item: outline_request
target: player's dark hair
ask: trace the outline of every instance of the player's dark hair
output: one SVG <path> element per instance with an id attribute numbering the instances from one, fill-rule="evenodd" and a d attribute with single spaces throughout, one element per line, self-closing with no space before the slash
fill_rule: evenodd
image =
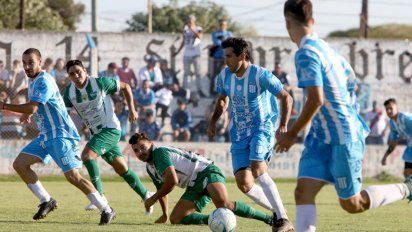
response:
<path id="1" fill-rule="evenodd" d="M 221 45 L 223 49 L 228 48 L 233 48 L 234 53 L 238 56 L 243 53 L 247 54 L 246 55 L 246 60 L 250 60 L 250 51 L 249 44 L 243 38 L 239 37 L 234 37 L 224 40 Z"/>
<path id="2" fill-rule="evenodd" d="M 292 18 L 300 23 L 307 25 L 306 24 L 312 19 L 313 15 L 313 9 L 312 4 L 310 0 L 287 0 L 284 5 L 284 15 Z"/>
<path id="3" fill-rule="evenodd" d="M 76 66 L 77 65 L 82 67 L 83 69 L 84 67 L 83 63 L 79 60 L 71 60 L 67 62 L 66 65 L 66 69 L 68 73 L 69 71 L 69 70 L 72 66 Z"/>
<path id="4" fill-rule="evenodd" d="M 129 57 L 123 57 L 122 60 L 123 62 L 125 60 L 130 61 Z"/>
<path id="5" fill-rule="evenodd" d="M 393 98 L 391 98 L 389 99 L 384 102 L 384 106 L 386 106 L 392 103 L 393 104 L 397 104 L 396 100 Z"/>
<path id="6" fill-rule="evenodd" d="M 144 140 L 149 141 L 151 140 L 147 137 L 145 133 L 139 133 L 141 132 L 137 133 L 136 133 L 131 136 L 129 140 L 129 144 L 132 145 L 139 143 L 137 142 Z"/>
<path id="7" fill-rule="evenodd" d="M 41 54 L 39 50 L 35 48 L 30 48 L 28 49 L 23 52 L 23 55 L 27 55 L 34 54 L 37 56 L 39 57 L 37 58 L 41 58 Z"/>

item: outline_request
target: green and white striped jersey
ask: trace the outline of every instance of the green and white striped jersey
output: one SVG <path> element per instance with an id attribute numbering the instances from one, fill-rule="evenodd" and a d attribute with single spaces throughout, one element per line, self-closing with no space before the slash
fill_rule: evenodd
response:
<path id="1" fill-rule="evenodd" d="M 167 168 L 172 166 L 174 167 L 178 177 L 178 186 L 182 188 L 186 188 L 188 186 L 193 186 L 198 174 L 211 164 L 213 163 L 212 161 L 191 151 L 187 151 L 182 149 L 166 146 L 162 146 L 160 147 L 154 147 L 152 154 L 153 158 L 153 164 L 147 163 L 146 168 L 148 173 L 152 179 L 156 187 L 159 189 L 164 182 L 163 177 L 164 172 Z"/>
<path id="2" fill-rule="evenodd" d="M 102 77 L 101 78 L 87 77 L 86 84 L 82 89 L 77 88 L 73 82 L 66 89 L 63 97 L 66 107 L 70 108 L 74 107 L 84 122 L 89 128 L 93 134 L 97 134 L 104 128 L 113 128 L 121 130 L 120 123 L 114 111 L 113 103 L 109 95 L 119 91 L 120 89 L 120 84 L 118 80 Z"/>

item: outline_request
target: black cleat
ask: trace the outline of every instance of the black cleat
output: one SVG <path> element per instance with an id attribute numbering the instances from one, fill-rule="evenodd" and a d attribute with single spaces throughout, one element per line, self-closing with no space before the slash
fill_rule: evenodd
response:
<path id="1" fill-rule="evenodd" d="M 114 209 L 112 207 L 111 209 L 112 211 L 110 213 L 102 211 L 104 212 L 101 213 L 101 217 L 99 225 L 107 225 L 111 223 L 116 217 L 116 213 Z"/>
<path id="2" fill-rule="evenodd" d="M 293 226 L 291 222 L 289 220 L 281 218 L 281 219 L 274 220 L 272 224 L 272 232 L 290 232 L 295 231 Z"/>
<path id="3" fill-rule="evenodd" d="M 57 202 L 55 199 L 51 198 L 48 202 L 44 202 L 42 203 L 38 206 L 39 208 L 38 212 L 33 216 L 33 220 L 39 220 L 44 218 L 52 211 L 58 207 Z"/>

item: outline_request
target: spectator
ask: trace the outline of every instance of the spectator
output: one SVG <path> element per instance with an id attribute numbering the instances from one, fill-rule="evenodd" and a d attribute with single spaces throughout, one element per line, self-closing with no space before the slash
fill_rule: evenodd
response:
<path id="1" fill-rule="evenodd" d="M 213 58 L 211 74 L 210 94 L 215 95 L 215 84 L 216 80 L 215 79 L 221 70 L 225 65 L 224 60 L 224 54 L 223 49 L 221 45 L 222 41 L 223 41 L 228 38 L 233 37 L 233 33 L 232 32 L 227 30 L 227 21 L 225 20 L 219 20 L 219 28 L 215 31 L 212 33 L 212 37 L 213 45 L 210 49 L 210 53 L 209 55 Z"/>
<path id="2" fill-rule="evenodd" d="M 199 100 L 199 96 L 195 91 L 194 93 L 190 91 L 190 90 L 180 86 L 177 84 L 173 84 L 171 88 L 173 96 L 173 97 L 177 98 L 181 98 L 186 100 L 188 105 L 189 104 L 192 103 L 193 105 L 193 107 L 197 107 Z"/>
<path id="3" fill-rule="evenodd" d="M 173 98 L 172 92 L 171 90 L 172 86 L 167 86 L 169 87 L 164 87 L 157 91 L 155 94 L 158 100 L 156 104 L 156 112 L 160 112 L 160 114 L 162 122 L 162 128 L 164 125 L 165 118 L 169 116 L 168 111 L 169 106 Z M 161 111 L 158 110 L 161 109 Z"/>
<path id="4" fill-rule="evenodd" d="M 0 62 L 0 85 L 5 87 L 9 87 L 10 76 L 9 72 L 5 67 L 5 65 L 1 59 Z"/>
<path id="5" fill-rule="evenodd" d="M 284 88 L 292 97 L 293 99 L 293 90 L 292 92 L 293 87 L 290 84 L 288 78 L 289 80 L 289 75 L 285 72 L 284 72 L 280 63 L 278 62 L 275 63 L 275 68 L 272 74 L 276 76 L 284 86 Z"/>
<path id="6" fill-rule="evenodd" d="M 174 141 L 182 141 L 186 142 L 190 141 L 191 136 L 190 129 L 192 123 L 192 119 L 190 114 L 188 110 L 187 109 L 187 101 L 184 99 L 178 99 L 178 109 L 175 110 L 172 116 L 171 121 L 173 132 Z"/>
<path id="7" fill-rule="evenodd" d="M 51 72 L 50 74 L 55 78 L 57 85 L 59 89 L 60 93 L 64 93 L 64 90 L 69 83 L 70 81 L 68 78 L 68 76 L 67 71 L 65 67 L 65 63 L 63 59 L 62 58 L 58 58 L 56 61 L 54 68 Z"/>
<path id="8" fill-rule="evenodd" d="M 216 123 L 216 134 L 213 138 L 212 142 L 225 142 L 229 141 L 228 127 L 229 125 L 230 120 L 229 119 L 229 115 L 228 111 L 224 111 Z M 206 108 L 205 115 L 206 121 L 209 123 L 212 117 L 216 103 L 216 99 Z"/>
<path id="9" fill-rule="evenodd" d="M 138 82 L 142 84 L 144 80 L 149 80 L 150 86 L 154 91 L 156 91 L 161 88 L 163 81 L 162 73 L 160 69 L 156 64 L 157 62 L 157 58 L 153 56 L 149 56 L 146 60 L 147 64 L 139 70 L 139 77 Z"/>
<path id="10" fill-rule="evenodd" d="M 154 91 L 150 88 L 150 82 L 149 80 L 145 80 L 143 81 L 143 85 L 142 87 L 138 89 L 133 91 L 134 95 L 133 97 L 135 102 L 136 109 L 138 110 L 139 116 L 139 124 L 143 121 L 147 110 L 151 110 L 155 111 L 155 95 Z M 131 125 L 131 133 L 135 133 L 137 128 L 136 122 Z"/>
<path id="11" fill-rule="evenodd" d="M 120 122 L 121 128 L 121 141 L 126 141 L 127 130 L 128 116 L 128 110 L 126 110 L 126 105 L 123 98 L 122 98 L 118 96 L 113 98 L 112 97 L 114 104 L 114 111 Z"/>
<path id="12" fill-rule="evenodd" d="M 51 73 L 53 69 L 53 59 L 52 59 L 49 57 L 47 57 L 44 62 L 42 68 L 42 70 L 45 70 L 46 72 L 51 74 Z"/>
<path id="13" fill-rule="evenodd" d="M 145 119 L 144 120 L 139 127 L 139 132 L 144 133 L 145 133 L 147 137 L 151 140 L 156 141 L 160 140 L 161 134 L 161 129 L 156 122 L 154 112 L 153 110 L 147 110 L 145 115 Z"/>
<path id="14" fill-rule="evenodd" d="M 184 46 L 185 48 L 183 58 L 184 62 L 183 87 L 188 88 L 188 79 L 191 74 L 191 66 L 194 65 L 194 73 L 196 77 L 196 86 L 200 96 L 203 97 L 207 96 L 201 91 L 201 79 L 199 59 L 200 59 L 201 51 L 200 46 L 202 34 L 202 28 L 196 25 L 196 17 L 193 15 L 189 15 L 187 23 L 184 27 L 183 34 L 183 39 L 181 44 L 179 48 L 174 55 L 177 55 Z"/>
<path id="15" fill-rule="evenodd" d="M 120 79 L 118 73 L 118 67 L 116 63 L 112 62 L 108 64 L 107 69 L 99 73 L 99 77 L 106 77 L 114 79 L 118 81 L 120 81 Z"/>
<path id="16" fill-rule="evenodd" d="M 118 75 L 120 79 L 120 81 L 124 82 L 130 85 L 132 89 L 136 89 L 138 85 L 138 81 L 134 72 L 133 69 L 129 68 L 129 63 L 130 59 L 127 57 L 123 57 L 122 60 L 122 66 L 119 70 L 118 68 Z"/>
<path id="17" fill-rule="evenodd" d="M 365 120 L 368 124 L 369 122 L 369 127 L 371 131 L 366 139 L 366 144 L 376 144 L 380 145 L 385 143 L 384 142 L 383 140 L 386 129 L 388 126 L 388 119 L 381 109 L 378 106 L 377 101 L 373 101 L 372 106 L 373 107 L 371 111 L 368 111 L 365 115 Z"/>
<path id="18" fill-rule="evenodd" d="M 168 68 L 168 61 L 164 59 L 163 58 L 160 62 L 160 69 L 162 73 L 163 81 L 163 86 L 167 86 L 166 87 L 173 85 L 171 84 L 175 84 L 179 85 L 178 78 L 177 80 L 176 74 L 173 69 Z"/>
<path id="19" fill-rule="evenodd" d="M 19 93 L 21 91 L 28 88 L 28 78 L 26 75 L 25 71 L 22 69 L 20 60 L 14 60 L 13 63 L 13 67 L 11 72 L 10 73 L 11 78 L 10 85 L 10 97 L 12 98 L 16 97 Z"/>

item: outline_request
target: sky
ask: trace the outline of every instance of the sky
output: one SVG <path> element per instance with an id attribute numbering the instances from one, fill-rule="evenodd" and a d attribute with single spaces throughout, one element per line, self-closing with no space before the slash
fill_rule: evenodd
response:
<path id="1" fill-rule="evenodd" d="M 284 23 L 283 12 L 283 6 L 284 0 L 254 0 L 252 6 L 249 4 L 252 0 L 210 0 L 224 6 L 233 20 L 245 26 L 253 26 L 261 36 L 288 36 Z M 361 11 L 361 4 L 362 0 L 312 0 L 314 8 L 315 29 L 321 37 L 326 37 L 330 32 L 338 30 L 344 30 L 356 27 L 359 27 L 359 15 Z M 107 32 L 120 32 L 127 28 L 126 20 L 130 19 L 133 14 L 137 12 L 147 12 L 147 0 L 97 0 L 98 16 L 98 31 Z M 397 23 L 412 24 L 412 15 L 410 15 L 412 8 L 412 1 L 408 0 L 369 0 L 369 25 L 372 26 L 389 23 Z M 91 31 L 91 0 L 75 0 L 75 2 L 82 2 L 86 7 L 85 14 L 82 16 L 81 21 L 77 26 L 79 31 Z M 152 0 L 154 4 L 161 6 L 169 3 L 169 0 Z M 194 0 L 178 0 L 180 6 L 187 4 Z M 201 2 L 201 0 L 196 0 L 196 2 Z"/>

